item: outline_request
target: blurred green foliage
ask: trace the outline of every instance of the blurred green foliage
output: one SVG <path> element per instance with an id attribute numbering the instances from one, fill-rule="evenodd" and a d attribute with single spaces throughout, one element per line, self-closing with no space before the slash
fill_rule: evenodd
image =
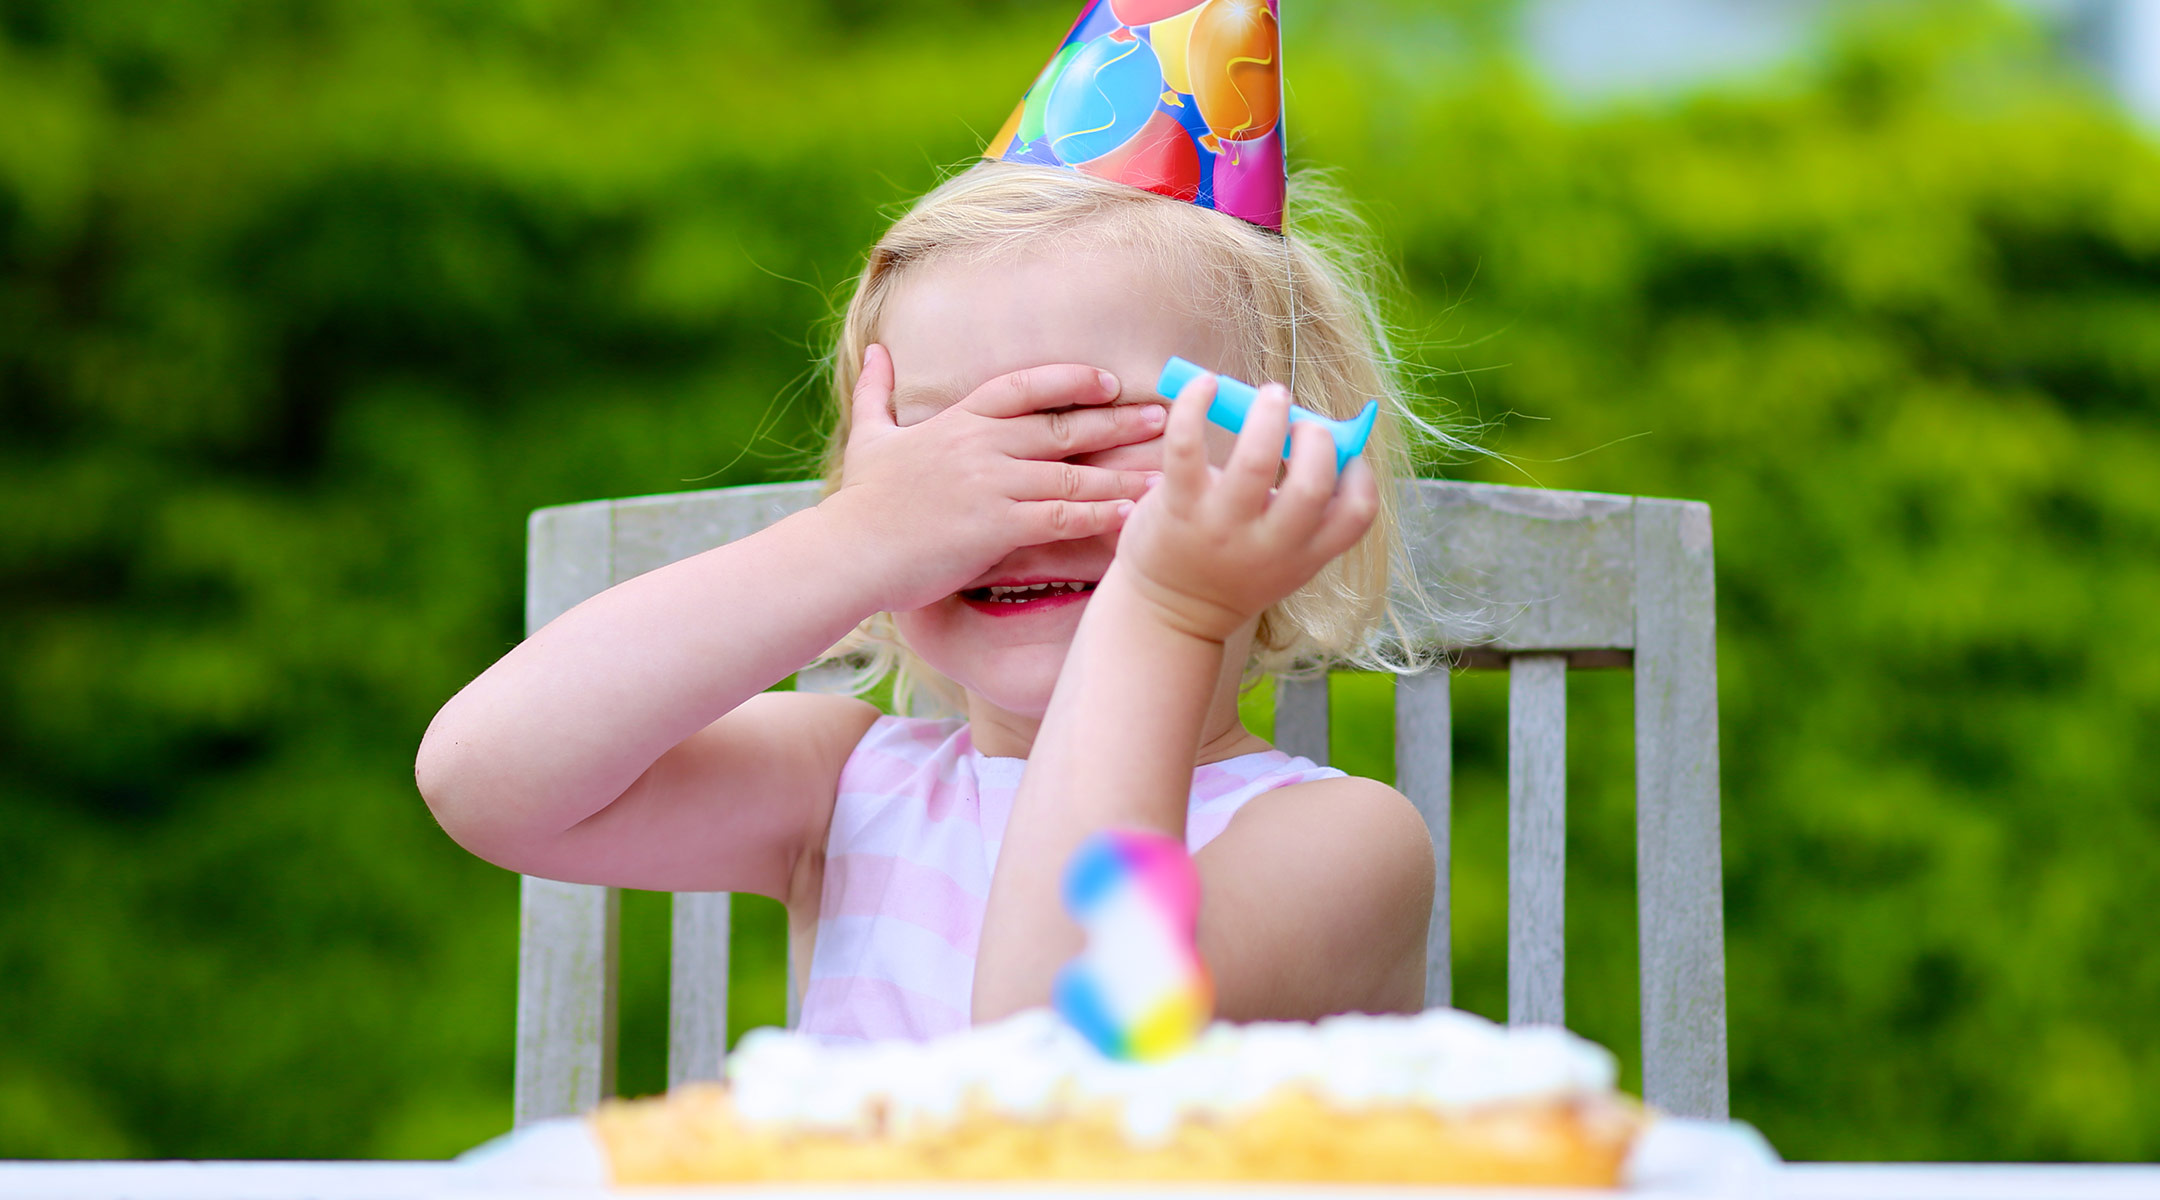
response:
<path id="1" fill-rule="evenodd" d="M 566 0 L 0 0 L 0 866 L 0 1156 L 422 1156 L 455 1153 L 508 1125 L 516 884 L 445 840 L 411 788 L 410 757 L 434 708 L 519 636 L 523 514 L 541 504 L 798 476 L 818 434 L 818 333 L 885 214 L 972 154 L 1026 84 L 1071 6 L 976 0 L 905 5 Z M 1371 212 L 1408 285 L 1397 310 L 1428 393 L 1493 426 L 1471 477 L 1710 500 L 1717 516 L 1733 1105 L 1792 1158 L 2160 1159 L 2160 955 L 2149 943 L 2160 798 L 2160 153 L 2058 69 L 2030 29 L 1970 6 L 1900 6 L 1900 26 L 1856 30 L 1820 62 L 1747 91 L 1585 113 L 1561 111 L 1491 48 L 1494 3 L 1289 11 L 1296 155 L 1330 167 Z M 1571 679 L 1570 1020 L 1634 1060 L 1631 775 L 1625 675 Z M 1459 680 L 1458 1002 L 1493 1015 L 1504 1005 L 1504 680 Z M 653 1091 L 663 1078 L 665 898 L 628 902 L 623 1088 Z M 1338 762 L 1388 775 L 1386 681 L 1338 679 Z M 751 903 L 739 929 L 738 1022 L 777 1016 L 776 909 Z"/>

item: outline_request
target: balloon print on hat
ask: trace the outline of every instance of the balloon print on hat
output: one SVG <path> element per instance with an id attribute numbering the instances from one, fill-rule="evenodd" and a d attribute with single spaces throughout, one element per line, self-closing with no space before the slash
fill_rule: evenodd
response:
<path id="1" fill-rule="evenodd" d="M 1188 5 L 1184 10 L 1156 19 L 1147 28 L 1151 44 L 1157 53 L 1165 81 L 1171 91 L 1190 95 L 1193 90 L 1188 67 L 1188 47 L 1192 28 L 1206 4 L 1177 0 Z"/>
<path id="2" fill-rule="evenodd" d="M 1261 225 L 1279 229 L 1282 223 L 1286 188 L 1286 168 L 1281 131 L 1279 124 L 1260 137 L 1243 141 L 1219 140 L 1213 164 L 1212 191 L 1217 208 Z"/>
<path id="3" fill-rule="evenodd" d="M 1050 95 L 1059 80 L 1084 47 L 1079 42 L 1065 46 L 1056 54 L 1028 93 L 1019 111 L 1017 135 L 1024 145 L 1045 137 L 1045 115 Z"/>
<path id="4" fill-rule="evenodd" d="M 1119 30 L 1087 42 L 1051 86 L 1044 112 L 1044 126 L 1054 155 L 1071 165 L 1098 158 L 1124 145 L 1143 129 L 1158 105 L 1164 83 L 1154 49 L 1128 31 Z"/>
<path id="5" fill-rule="evenodd" d="M 1280 232 L 1285 187 L 1278 11 L 1274 0 L 1085 0 L 1079 16 L 985 152 L 985 157 L 1016 163 L 1066 167 L 1192 203 Z"/>
<path id="6" fill-rule="evenodd" d="M 1264 0 L 1209 0 L 1196 17 L 1189 36 L 1187 55 L 1193 95 L 1214 136 L 1224 140 L 1253 140 L 1273 129 L 1280 118 L 1281 102 L 1278 22 Z"/>
<path id="7" fill-rule="evenodd" d="M 1131 141 L 1101 157 L 1078 164 L 1083 172 L 1189 202 L 1197 199 L 1200 183 L 1200 155 L 1189 132 L 1170 114 L 1156 110 Z"/>
<path id="8" fill-rule="evenodd" d="M 1042 141 L 1044 111 L 1053 84 L 1089 40 L 1120 29 L 1119 21 L 1101 0 L 1089 0 L 1048 62 L 985 149 L 984 157 L 1051 165 L 1062 165 Z"/>

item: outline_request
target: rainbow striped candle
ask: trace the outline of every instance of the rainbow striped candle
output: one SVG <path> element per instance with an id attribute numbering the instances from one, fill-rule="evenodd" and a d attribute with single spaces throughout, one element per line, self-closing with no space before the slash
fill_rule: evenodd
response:
<path id="1" fill-rule="evenodd" d="M 1052 998 L 1059 1013 L 1106 1056 L 1130 1060 L 1158 1059 L 1174 1054 L 1190 1042 L 1212 1017 L 1213 985 L 1195 946 L 1200 893 L 1198 876 L 1182 841 L 1154 832 L 1114 830 L 1094 834 L 1076 850 L 1064 874 L 1064 899 L 1069 912 L 1087 934 L 1087 946 L 1056 978 Z"/>

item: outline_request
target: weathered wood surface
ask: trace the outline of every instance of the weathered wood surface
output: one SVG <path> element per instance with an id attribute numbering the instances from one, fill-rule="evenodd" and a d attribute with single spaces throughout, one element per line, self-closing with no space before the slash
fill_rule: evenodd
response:
<path id="1" fill-rule="evenodd" d="M 1681 1116 L 1724 1119 L 1729 1111 L 1724 979 L 1715 632 L 1715 590 L 1710 510 L 1702 503 L 1645 499 L 1637 501 L 1638 602 L 1634 676 L 1637 772 L 1638 882 L 1645 1099 Z"/>
<path id="2" fill-rule="evenodd" d="M 521 917 L 513 1120 L 515 1125 L 585 1111 L 614 1091 L 620 895 L 613 889 L 524 877 L 521 882 Z"/>
<path id="3" fill-rule="evenodd" d="M 729 972 L 730 894 L 722 892 L 678 892 L 672 898 L 669 1007 L 668 1086 L 672 1088 L 686 1082 L 719 1080 L 726 1050 Z"/>
<path id="4" fill-rule="evenodd" d="M 613 527 L 612 584 L 754 533 L 790 514 L 815 504 L 823 486 L 814 482 L 794 482 L 693 493 L 633 498 L 612 502 L 610 509 Z"/>
<path id="5" fill-rule="evenodd" d="M 1311 678 L 1278 677 L 1275 681 L 1273 741 L 1278 748 L 1289 754 L 1305 757 L 1322 766 L 1329 765 L 1330 711 L 1328 680 L 1324 675 Z"/>
<path id="6" fill-rule="evenodd" d="M 1511 1024 L 1564 1024 L 1564 946 L 1566 659 L 1564 655 L 1520 655 L 1511 660 L 1509 671 L 1509 777 L 1508 1016 Z"/>
<path id="7" fill-rule="evenodd" d="M 1427 935 L 1425 1007 L 1430 1008 L 1452 1006 L 1450 899 L 1452 738 L 1451 673 L 1445 665 L 1418 674 L 1398 676 L 1395 688 L 1396 773 L 1398 789 L 1414 804 L 1429 831 L 1435 862 L 1435 883 Z"/>
<path id="8" fill-rule="evenodd" d="M 1626 651 L 1634 645 L 1632 501 L 1630 497 L 1418 479 L 1401 485 L 1405 539 L 1428 587 L 1454 610 L 1472 610 L 1473 620 L 1415 621 L 1410 633 L 1421 641 L 1451 646 L 1489 645 L 1498 651 Z M 745 535 L 816 502 L 823 485 L 809 481 L 602 501 L 540 510 L 532 518 L 536 552 L 544 524 L 596 522 L 606 540 L 603 587 Z"/>
<path id="9" fill-rule="evenodd" d="M 1450 619 L 1414 621 L 1411 634 L 1424 644 L 1451 646 L 1487 645 L 1502 652 L 1623 651 L 1634 646 L 1632 497 L 1426 480 L 1403 484 L 1402 523 L 1410 555 L 1425 586 L 1453 614 Z"/>

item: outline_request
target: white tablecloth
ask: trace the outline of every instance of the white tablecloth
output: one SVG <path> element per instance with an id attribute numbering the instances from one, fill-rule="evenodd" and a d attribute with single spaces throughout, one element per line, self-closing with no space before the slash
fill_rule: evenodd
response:
<path id="1" fill-rule="evenodd" d="M 526 1195 L 541 1200 L 693 1200 L 838 1200 L 876 1193 L 911 1200 L 944 1194 L 984 1200 L 1373 1200 L 1616 1200 L 1613 1193 L 1518 1189 L 1405 1189 L 1366 1187 L 1025 1187 L 990 1185 L 911 1187 L 646 1189 L 625 1193 L 570 1180 L 517 1182 L 466 1163 L 355 1162 L 0 1162 L 0 1196 L 8 1200 L 497 1200 Z M 2160 1166 L 2052 1166 L 1927 1164 L 1801 1164 L 1783 1164 L 1729 1181 L 1730 1190 L 1709 1192 L 1640 1184 L 1618 1195 L 1625 1200 L 2016 1200 L 2155 1200 L 2160 1197 Z"/>

